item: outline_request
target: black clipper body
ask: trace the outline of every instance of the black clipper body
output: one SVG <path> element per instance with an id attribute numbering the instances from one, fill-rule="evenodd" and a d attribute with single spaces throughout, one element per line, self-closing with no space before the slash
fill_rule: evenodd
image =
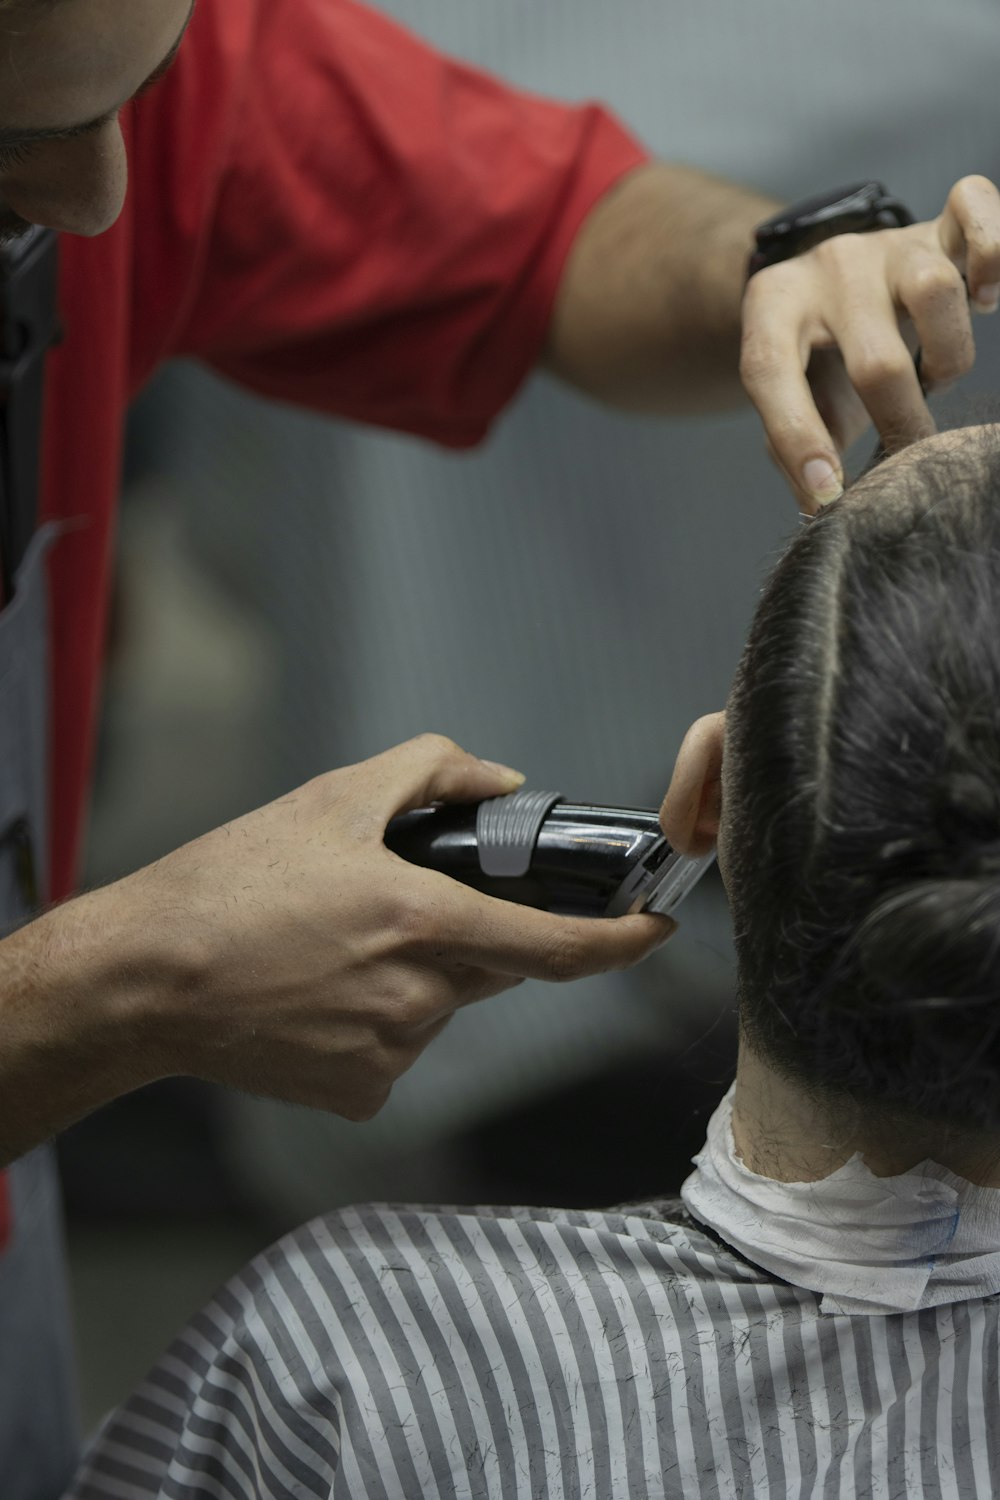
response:
<path id="1" fill-rule="evenodd" d="M 675 851 L 663 836 L 656 811 L 567 803 L 558 794 L 522 791 L 476 804 L 446 804 L 416 810 L 391 820 L 384 839 L 389 849 L 412 863 L 435 869 L 493 896 L 565 915 L 613 917 L 640 910 L 670 915 L 716 857 L 689 858 Z"/>

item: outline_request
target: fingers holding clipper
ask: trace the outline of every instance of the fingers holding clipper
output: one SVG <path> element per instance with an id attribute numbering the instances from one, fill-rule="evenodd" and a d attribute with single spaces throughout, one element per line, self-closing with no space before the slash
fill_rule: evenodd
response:
<path id="1" fill-rule="evenodd" d="M 317 778 L 309 785 L 312 799 L 332 825 L 349 825 L 353 837 L 372 844 L 380 845 L 386 826 L 394 815 L 436 802 L 474 802 L 511 793 L 523 784 L 524 775 L 509 767 L 471 755 L 445 736 L 428 732 L 359 763 Z"/>
<path id="2" fill-rule="evenodd" d="M 469 892 L 470 904 L 476 910 L 455 929 L 448 947 L 449 957 L 484 969 L 523 978 L 562 983 L 613 970 L 629 968 L 663 945 L 678 929 L 674 919 L 649 913 L 612 918 L 576 918 L 560 916 Z"/>

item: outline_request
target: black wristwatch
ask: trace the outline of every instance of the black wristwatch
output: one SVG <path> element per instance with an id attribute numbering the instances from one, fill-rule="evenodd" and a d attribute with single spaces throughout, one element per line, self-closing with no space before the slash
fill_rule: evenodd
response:
<path id="1" fill-rule="evenodd" d="M 914 217 L 901 201 L 891 195 L 880 182 L 869 181 L 799 201 L 758 225 L 755 232 L 756 248 L 748 262 L 748 279 L 764 268 L 793 257 L 838 234 L 865 232 L 879 229 L 903 227 L 915 222 Z"/>

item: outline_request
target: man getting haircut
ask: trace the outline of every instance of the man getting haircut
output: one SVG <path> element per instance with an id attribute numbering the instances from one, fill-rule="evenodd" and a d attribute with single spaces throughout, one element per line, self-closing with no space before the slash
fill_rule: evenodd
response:
<path id="1" fill-rule="evenodd" d="M 662 812 L 670 842 L 692 855 L 717 846 L 737 932 L 741 1042 L 737 1079 L 718 1107 L 681 1198 L 600 1210 L 355 1208 L 316 1219 L 257 1258 L 189 1326 L 96 1441 L 70 1496 L 98 1500 L 127 1484 L 135 1500 L 181 1495 L 330 1496 L 548 1495 L 553 1499 L 840 1495 L 986 1500 L 1000 1492 L 997 1374 L 1000 1301 L 1000 427 L 985 426 L 933 437 L 880 465 L 794 538 L 762 594 L 725 711 L 699 720 L 686 735 Z"/>

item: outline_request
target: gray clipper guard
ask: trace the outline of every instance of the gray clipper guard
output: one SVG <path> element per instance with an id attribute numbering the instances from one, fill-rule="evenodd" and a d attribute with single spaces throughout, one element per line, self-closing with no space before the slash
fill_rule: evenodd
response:
<path id="1" fill-rule="evenodd" d="M 523 791 L 486 800 L 478 806 L 476 828 L 480 868 L 489 877 L 518 878 L 528 873 L 538 836 L 545 819 L 554 805 L 563 800 L 562 794 L 536 791 Z"/>

